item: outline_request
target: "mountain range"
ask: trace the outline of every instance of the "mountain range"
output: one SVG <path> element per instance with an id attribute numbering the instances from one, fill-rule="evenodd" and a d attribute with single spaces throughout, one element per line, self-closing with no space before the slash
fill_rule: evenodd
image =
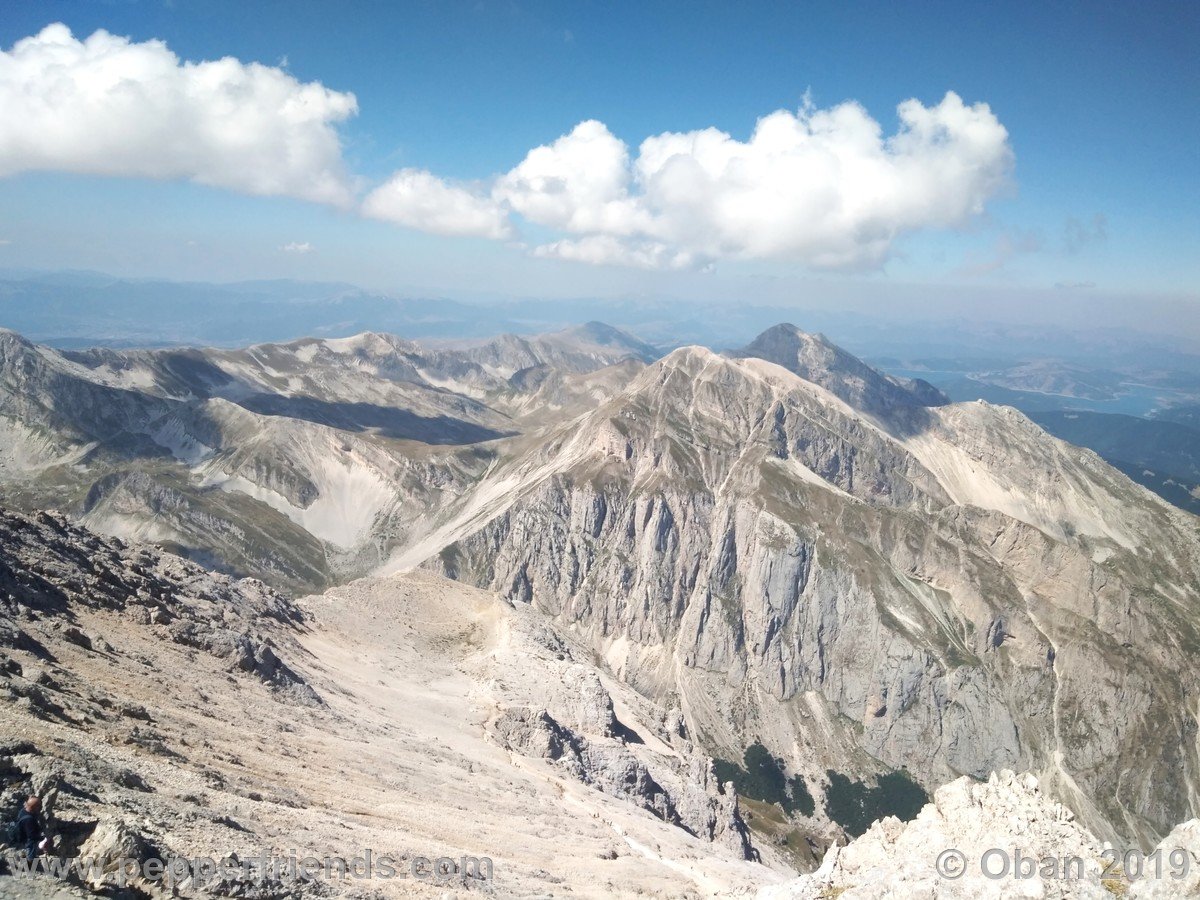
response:
<path id="1" fill-rule="evenodd" d="M 447 652 L 445 679 L 469 676 L 497 691 L 461 729 L 505 747 L 514 759 L 548 760 L 584 788 L 634 807 L 687 837 L 721 845 L 730 886 L 755 849 L 781 865 L 813 869 L 827 847 L 866 828 L 838 813 L 848 795 L 872 815 L 913 815 L 942 784 L 1008 770 L 1029 773 L 1098 840 L 1149 850 L 1200 809 L 1200 750 L 1197 745 L 1200 521 L 1014 409 L 980 401 L 955 403 L 928 382 L 883 374 L 821 336 L 777 324 L 737 351 L 685 346 L 665 354 L 621 330 L 595 323 L 542 336 L 431 343 L 375 333 L 228 349 L 54 349 L 0 333 L 0 489 L 20 532 L 22 511 L 59 510 L 37 529 L 43 543 L 114 540 L 152 546 L 154 564 L 251 591 L 254 603 L 285 604 L 341 624 L 336 652 L 277 616 L 275 650 L 264 666 L 252 633 L 246 672 L 266 672 L 264 689 L 302 691 L 318 707 L 337 691 L 336 662 L 353 651 L 343 599 L 390 629 L 425 621 L 443 630 L 446 604 L 470 609 L 471 626 L 448 643 L 401 633 L 406 673 Z M 6 564 L 15 572 L 38 569 L 5 546 Z M 725 776 L 742 785 L 740 804 L 724 790 Z M 199 613 L 168 606 L 165 616 L 185 620 Z M 482 703 L 475 688 L 455 702 Z M 522 673 L 522 658 L 546 661 Z"/>

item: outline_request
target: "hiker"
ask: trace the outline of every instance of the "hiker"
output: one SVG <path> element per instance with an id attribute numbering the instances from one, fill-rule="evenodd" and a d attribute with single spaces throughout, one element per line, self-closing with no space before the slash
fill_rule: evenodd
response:
<path id="1" fill-rule="evenodd" d="M 24 804 L 16 820 L 18 839 L 18 846 L 24 848 L 27 858 L 31 862 L 36 858 L 43 842 L 43 827 L 40 813 L 41 807 L 41 799 L 35 795 L 31 795 Z"/>

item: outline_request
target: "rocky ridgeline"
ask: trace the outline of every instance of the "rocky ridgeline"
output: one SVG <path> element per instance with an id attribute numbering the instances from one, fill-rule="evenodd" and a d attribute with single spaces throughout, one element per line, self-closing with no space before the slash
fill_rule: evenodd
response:
<path id="1" fill-rule="evenodd" d="M 144 860 L 161 852 L 155 843 L 188 822 L 200 822 L 215 833 L 240 833 L 241 827 L 218 809 L 204 810 L 199 796 L 162 790 L 165 770 L 204 769 L 212 754 L 202 736 L 180 726 L 226 680 L 240 681 L 291 707 L 322 708 L 323 700 L 283 657 L 301 652 L 293 637 L 307 627 L 305 617 L 289 600 L 255 579 L 232 579 L 152 547 L 96 535 L 49 511 L 26 516 L 0 507 L 0 806 L 6 821 L 29 793 L 42 797 L 44 817 L 61 856 L 93 858 L 113 867 L 119 858 Z M 84 885 L 75 877 L 73 886 L 50 879 L 40 885 L 5 879 L 3 889 L 19 887 L 16 895 L 68 896 Z M 214 792 L 249 793 L 210 768 L 202 777 Z M 127 892 L 132 898 L 159 890 L 155 885 L 140 885 Z M 155 837 L 142 833 L 153 818 Z M 199 654 L 210 659 L 204 666 L 194 661 Z"/>
<path id="2" fill-rule="evenodd" d="M 159 626 L 168 640 L 227 660 L 231 669 L 260 679 L 294 700 L 319 703 L 316 693 L 276 653 L 275 639 L 265 633 L 264 624 L 283 632 L 304 627 L 304 617 L 289 600 L 255 579 L 233 579 L 149 546 L 131 546 L 118 539 L 101 536 L 73 524 L 52 511 L 27 516 L 0 507 L 0 652 L 16 647 L 50 659 L 46 645 L 61 640 L 97 653 L 112 651 L 103 637 L 83 631 L 76 622 L 79 609 L 120 614 L 132 627 Z M 20 665 L 6 658 L 7 691 L 42 712 L 53 712 L 53 701 L 21 675 Z"/>

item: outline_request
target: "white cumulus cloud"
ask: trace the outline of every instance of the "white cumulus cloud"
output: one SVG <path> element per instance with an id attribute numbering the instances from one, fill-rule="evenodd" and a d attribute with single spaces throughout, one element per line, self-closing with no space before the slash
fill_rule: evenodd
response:
<path id="1" fill-rule="evenodd" d="M 587 262 L 658 268 L 700 266 L 721 259 L 789 259 L 816 268 L 876 267 L 886 261 L 897 238 L 914 231 L 958 227 L 977 215 L 1006 182 L 1013 160 L 1006 130 L 986 104 L 967 105 L 952 91 L 933 107 L 910 99 L 898 105 L 899 129 L 889 137 L 860 104 L 849 102 L 821 110 L 806 102 L 797 112 L 777 111 L 759 120 L 747 142 L 716 129 L 655 135 L 644 140 L 635 155 L 599 121 L 587 120 L 550 144 L 532 149 L 514 169 L 495 178 L 489 190 L 455 187 L 421 171 L 420 215 L 380 216 L 430 231 L 510 236 L 503 224 L 513 215 L 538 226 L 563 232 L 564 236 L 535 248 L 534 255 Z M 443 216 L 452 223 L 467 219 L 487 224 L 452 232 L 440 224 Z"/>
<path id="2" fill-rule="evenodd" d="M 279 248 L 284 252 L 302 255 L 312 253 L 316 248 L 309 242 L 291 242 Z"/>
<path id="3" fill-rule="evenodd" d="M 461 186 L 453 185 L 423 170 L 404 169 L 395 173 L 384 183 L 367 195 L 362 204 L 362 213 L 366 216 L 441 235 L 476 236 L 497 239 L 513 237 L 514 231 L 505 211 L 490 199 Z"/>
<path id="4" fill-rule="evenodd" d="M 854 101 L 820 110 L 807 100 L 799 109 L 764 115 L 746 141 L 714 128 L 652 135 L 634 150 L 599 121 L 585 120 L 554 141 L 530 150 L 517 165 L 485 182 L 453 182 L 420 168 L 402 168 L 356 204 L 361 215 L 433 233 L 513 240 L 522 222 L 537 236 L 532 255 L 597 264 L 669 269 L 700 268 L 721 260 L 783 260 L 815 268 L 871 268 L 885 263 L 899 238 L 919 230 L 957 228 L 981 213 L 1006 182 L 1013 160 L 1006 130 L 986 104 L 967 105 L 952 91 L 932 107 L 910 98 L 897 107 L 899 126 L 892 135 Z M 351 208 L 360 196 L 361 181 L 346 172 L 337 127 L 358 112 L 354 95 L 299 81 L 286 71 L 286 58 L 276 67 L 229 58 L 200 62 L 181 61 L 161 40 L 137 42 L 99 30 L 82 41 L 56 23 L 0 52 L 0 177 L 33 170 L 185 180 L 255 195 L 287 196 Z M 1065 240 L 1069 248 L 1104 237 L 1103 217 L 1090 224 L 1068 223 Z"/>
<path id="5" fill-rule="evenodd" d="M 330 90 L 318 83 L 302 83 L 281 69 L 229 58 L 203 62 L 183 62 L 157 39 L 139 43 L 100 30 L 80 42 L 63 24 L 53 24 L 0 55 L 0 176 L 33 170 L 57 170 L 90 174 L 188 180 L 255 195 L 281 195 L 346 206 L 353 202 L 353 185 L 344 170 L 336 124 L 357 113 L 355 95 Z"/>
<path id="6" fill-rule="evenodd" d="M 953 93 L 931 108 L 911 99 L 899 105 L 900 130 L 889 138 L 860 105 L 846 102 L 826 111 L 806 106 L 796 113 L 779 111 L 760 119 L 749 141 L 741 142 L 716 129 L 661 135 L 644 140 L 633 169 L 641 200 L 652 216 L 651 235 L 711 259 L 794 259 L 818 267 L 877 266 L 886 259 L 896 237 L 920 229 L 953 227 L 982 212 L 986 201 L 1002 186 L 1012 160 L 1005 130 L 985 104 L 967 106 Z"/>
<path id="7" fill-rule="evenodd" d="M 612 135 L 603 123 L 589 119 L 551 144 L 532 149 L 520 164 L 498 180 L 492 192 L 493 199 L 518 213 L 529 221 L 574 233 L 596 233 L 614 235 L 629 235 L 646 230 L 652 223 L 639 201 L 630 195 L 630 160 L 626 145 Z"/>

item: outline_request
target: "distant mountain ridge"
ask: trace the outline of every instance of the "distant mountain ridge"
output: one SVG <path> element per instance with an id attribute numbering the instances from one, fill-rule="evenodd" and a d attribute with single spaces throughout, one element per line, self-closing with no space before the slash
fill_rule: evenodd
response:
<path id="1" fill-rule="evenodd" d="M 73 505 L 89 524 L 127 537 L 158 540 L 203 560 L 287 586 L 325 584 L 346 567 L 359 572 L 370 569 L 370 555 L 382 552 L 375 533 L 407 528 L 416 504 L 438 504 L 444 493 L 464 489 L 493 455 L 487 442 L 515 432 L 530 400 L 537 397 L 537 409 L 561 409 L 602 388 L 593 371 L 654 356 L 654 349 L 617 329 L 594 325 L 534 338 L 505 336 L 465 349 L 430 349 L 393 335 L 367 333 L 347 338 L 256 345 L 242 350 L 199 349 L 58 351 L 32 344 L 12 331 L 0 331 L 0 425 L 8 452 L 0 452 L 0 480 L 25 498 L 26 506 Z M 405 520 L 388 526 L 391 513 Z"/>

